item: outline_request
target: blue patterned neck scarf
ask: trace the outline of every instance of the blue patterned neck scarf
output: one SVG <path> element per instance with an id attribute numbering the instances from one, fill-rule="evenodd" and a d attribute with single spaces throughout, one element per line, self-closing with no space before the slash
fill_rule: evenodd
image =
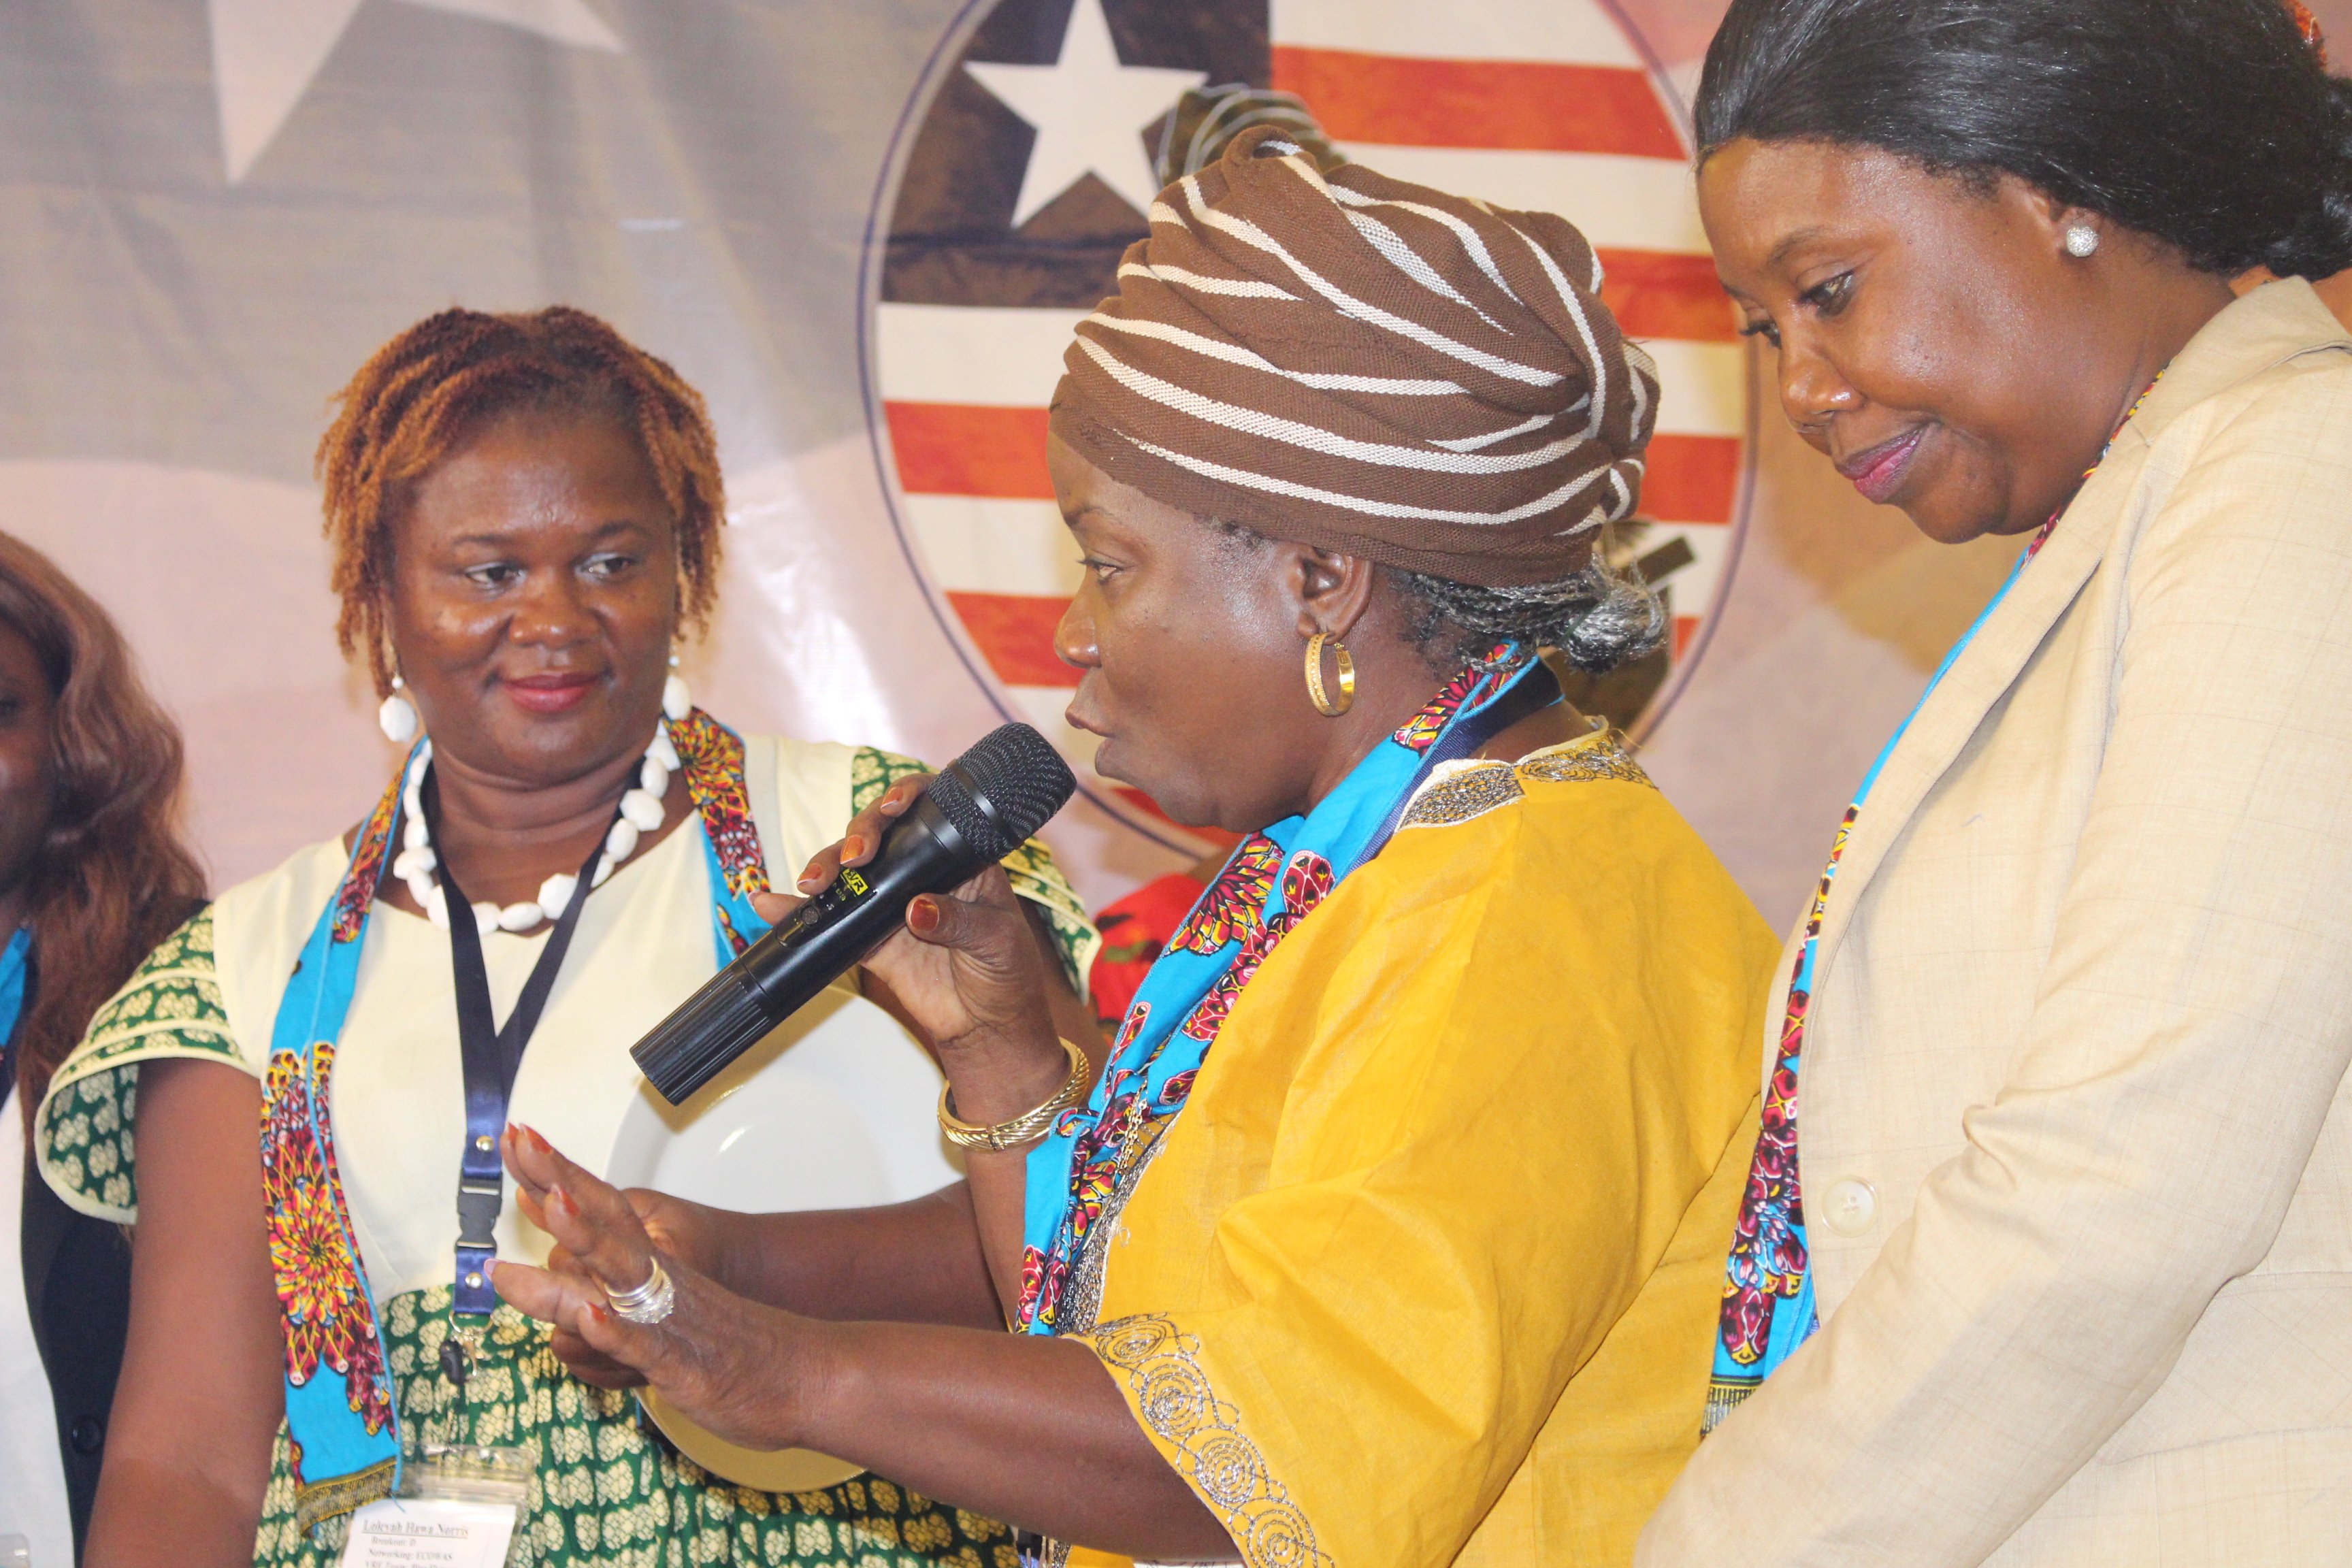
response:
<path id="1" fill-rule="evenodd" d="M 1100 1079 L 1087 1103 L 1064 1113 L 1028 1159 L 1023 1286 L 1017 1329 L 1042 1335 L 1089 1328 L 1094 1306 L 1076 1301 L 1070 1286 L 1092 1230 L 1169 1121 L 1179 1113 L 1233 1004 L 1278 942 L 1380 846 L 1382 832 L 1448 731 L 1493 705 L 1540 667 L 1516 645 L 1505 644 L 1462 669 L 1409 723 L 1381 742 L 1311 813 L 1280 821 L 1242 841 L 1154 964 L 1127 1013 Z"/>
<path id="2" fill-rule="evenodd" d="M 368 922 L 399 826 L 403 784 L 425 763 L 421 741 L 356 837 L 344 877 L 320 916 L 279 1003 L 263 1087 L 262 1167 L 266 1220 L 285 1337 L 285 1406 L 296 1490 L 295 1522 L 300 1531 L 394 1492 L 402 1455 L 398 1417 L 380 1329 L 381 1313 L 358 1247 L 336 1161 L 331 1113 L 331 1076 L 337 1043 L 353 999 Z M 725 965 L 768 929 L 749 899 L 768 887 L 748 797 L 741 740 L 698 709 L 667 727 L 701 824 L 712 896 L 712 928 L 717 963 Z"/>
<path id="3" fill-rule="evenodd" d="M 1811 906 L 1789 991 L 1773 1069 L 1762 1097 L 1760 1131 L 1729 1253 L 1701 1436 L 1711 1433 L 1820 1329 L 1820 1320 L 1802 1201 L 1798 1129 L 1799 1079 L 1815 976 L 1816 947 L 1843 853 L 1874 784 L 1918 713 L 1973 640 L 2000 607 L 2062 521 L 2063 506 L 2042 525 L 1994 596 L 1940 661 L 1916 702 L 1868 769 L 1839 827 Z M 2127 410 L 2084 478 L 2086 483 L 2104 463 L 2120 432 L 2153 393 L 2161 371 Z"/>
<path id="4" fill-rule="evenodd" d="M 15 1036 L 26 1005 L 29 967 L 30 927 L 20 925 L 0 953 L 0 1101 L 5 1101 L 15 1081 Z"/>

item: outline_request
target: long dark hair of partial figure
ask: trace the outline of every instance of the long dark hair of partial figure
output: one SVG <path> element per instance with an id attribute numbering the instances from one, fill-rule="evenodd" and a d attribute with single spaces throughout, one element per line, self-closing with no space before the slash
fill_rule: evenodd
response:
<path id="1" fill-rule="evenodd" d="M 33 646 L 55 696 L 52 753 L 55 807 L 51 828 L 28 871 L 26 908 L 37 984 L 17 1033 L 19 1094 L 27 1125 L 52 1074 L 80 1040 L 92 1016 L 162 940 L 202 905 L 205 877 L 181 835 L 183 745 L 176 728 L 142 684 L 123 639 L 104 610 L 37 550 L 0 531 L 0 618 Z"/>

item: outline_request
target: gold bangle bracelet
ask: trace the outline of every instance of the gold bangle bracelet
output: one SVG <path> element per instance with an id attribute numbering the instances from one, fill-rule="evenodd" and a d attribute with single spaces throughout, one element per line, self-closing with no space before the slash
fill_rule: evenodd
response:
<path id="1" fill-rule="evenodd" d="M 1083 1048 L 1065 1038 L 1058 1040 L 1069 1058 L 1070 1074 L 1057 1090 L 1041 1105 L 1015 1118 L 992 1125 L 965 1122 L 954 1113 L 951 1087 L 942 1088 L 938 1110 L 939 1125 L 949 1141 L 961 1147 L 1003 1152 L 1043 1135 L 1060 1112 L 1082 1100 L 1090 1086 L 1091 1066 Z"/>

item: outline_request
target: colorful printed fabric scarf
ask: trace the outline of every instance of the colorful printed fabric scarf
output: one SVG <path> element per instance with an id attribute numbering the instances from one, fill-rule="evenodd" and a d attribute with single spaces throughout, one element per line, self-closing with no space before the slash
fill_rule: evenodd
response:
<path id="1" fill-rule="evenodd" d="M 1088 1238 L 1171 1119 L 1179 1113 L 1233 1004 L 1278 942 L 1368 857 L 1393 810 L 1414 785 L 1427 756 L 1453 726 L 1487 709 L 1540 666 L 1507 643 L 1463 669 L 1412 721 L 1381 742 L 1312 813 L 1276 823 L 1242 841 L 1149 972 L 1123 1020 L 1101 1078 L 1087 1102 L 1063 1114 L 1028 1162 L 1023 1288 L 1017 1328 L 1041 1336 L 1091 1329 L 1092 1290 L 1072 1287 L 1087 1256 Z"/>
<path id="2" fill-rule="evenodd" d="M 331 1114 L 331 1079 L 337 1041 L 352 1004 L 367 927 L 389 847 L 399 839 L 402 787 L 425 761 L 420 741 L 352 845 L 350 866 L 304 947 L 277 1013 L 264 1086 L 262 1155 L 267 1229 L 285 1335 L 285 1404 L 300 1530 L 393 1493 L 401 1459 L 398 1423 L 376 1305 L 354 1237 L 348 1203 L 338 1173 Z M 667 728 L 705 833 L 718 962 L 727 963 L 768 929 L 749 897 L 769 888 L 750 807 L 740 738 L 698 710 Z"/>
<path id="3" fill-rule="evenodd" d="M 1840 824 L 1804 927 L 1802 943 L 1788 993 L 1783 1024 L 1761 1110 L 1761 1128 L 1731 1247 L 1702 1433 L 1710 1433 L 1819 1329 L 1819 1319 L 1801 1195 L 1797 1088 L 1819 936 L 1838 868 L 1862 809 L 1886 763 L 1945 676 L 2000 606 L 2059 522 L 2064 508 L 2044 521 L 1993 598 L 1939 663 L 1916 702 L 1871 765 Z M 2131 405 L 2084 477 L 2086 482 L 2104 462 L 2114 440 L 2161 381 L 2161 373 Z"/>

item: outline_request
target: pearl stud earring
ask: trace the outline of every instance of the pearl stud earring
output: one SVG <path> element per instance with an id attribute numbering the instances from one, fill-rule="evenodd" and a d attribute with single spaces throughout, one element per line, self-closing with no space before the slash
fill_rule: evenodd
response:
<path id="1" fill-rule="evenodd" d="M 2096 253 L 2101 244 L 2101 236 L 2095 227 L 2087 224 L 2078 224 L 2068 227 L 2064 237 L 2064 247 L 2069 255 L 2077 258 L 2087 258 Z"/>

